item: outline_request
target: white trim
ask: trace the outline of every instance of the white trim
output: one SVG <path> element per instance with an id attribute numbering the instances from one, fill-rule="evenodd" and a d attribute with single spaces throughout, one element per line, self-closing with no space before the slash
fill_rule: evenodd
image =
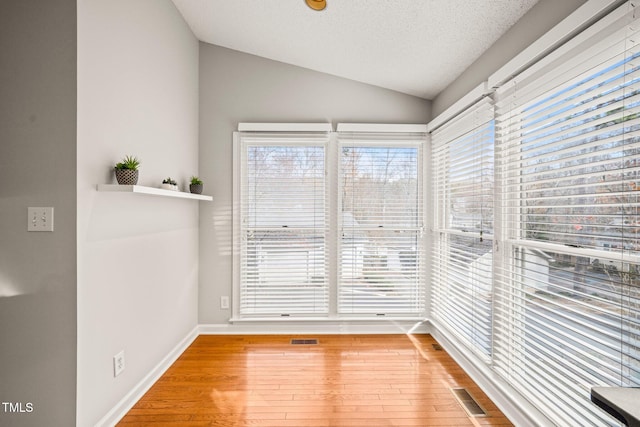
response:
<path id="1" fill-rule="evenodd" d="M 337 132 L 332 132 L 327 145 L 326 154 L 325 170 L 327 182 L 327 202 L 328 214 L 327 218 L 328 222 L 329 230 L 338 230 L 340 222 L 341 215 L 339 211 L 340 201 L 339 196 L 340 174 L 341 170 L 340 149 Z M 327 272 L 330 278 L 337 278 L 339 275 L 339 249 L 335 251 L 328 251 L 328 267 Z M 326 243 L 328 248 L 339 248 L 340 242 L 339 233 L 335 232 L 328 232 Z M 338 313 L 338 292 L 329 292 L 329 313 Z"/>
<path id="2" fill-rule="evenodd" d="M 331 123 L 238 123 L 238 131 L 245 132 L 332 132 L 332 127 Z"/>
<path id="3" fill-rule="evenodd" d="M 139 400 L 172 365 L 178 358 L 193 342 L 199 336 L 199 326 L 195 326 L 175 347 L 132 389 L 106 414 L 96 423 L 96 427 L 110 426 L 115 426 Z"/>
<path id="4" fill-rule="evenodd" d="M 198 327 L 201 335 L 227 335 L 240 334 L 252 335 L 285 334 L 313 334 L 332 335 L 355 334 L 385 334 L 430 333 L 429 325 L 423 320 L 389 320 L 385 322 L 377 321 L 333 321 L 329 320 L 317 321 L 304 321 L 293 321 L 280 322 L 271 320 L 244 320 L 240 322 L 220 324 L 203 324 Z"/>
<path id="5" fill-rule="evenodd" d="M 551 252 L 569 255 L 585 257 L 592 259 L 596 259 L 615 262 L 620 262 L 634 264 L 640 264 L 640 256 L 635 255 L 631 255 L 629 250 L 624 250 L 623 252 L 609 251 L 602 249 L 594 249 L 587 247 L 580 247 L 570 246 L 560 243 L 549 243 L 521 238 L 516 239 L 512 238 L 504 241 L 513 247 L 519 247 L 529 249 L 538 249 L 542 251 Z"/>
<path id="6" fill-rule="evenodd" d="M 389 139 L 379 139 L 362 137 L 354 138 L 348 138 L 342 137 L 338 143 L 340 146 L 355 147 L 389 147 Z M 424 144 L 425 138 L 421 136 L 419 139 L 396 140 L 392 146 L 395 148 L 421 148 Z M 429 135 L 425 133 L 424 135 Z"/>
<path id="7" fill-rule="evenodd" d="M 474 104 L 483 97 L 490 93 L 486 82 L 483 82 L 453 104 L 428 123 L 428 132 L 431 132 L 457 116 Z"/>
<path id="8" fill-rule="evenodd" d="M 513 58 L 489 77 L 487 83 L 489 88 L 496 88 L 553 51 L 600 18 L 626 0 L 589 0 L 533 43 Z"/>
<path id="9" fill-rule="evenodd" d="M 388 124 L 366 123 L 337 123 L 337 132 L 348 132 L 391 133 L 427 133 L 427 124 Z"/>
<path id="10" fill-rule="evenodd" d="M 432 182 L 433 178 L 432 155 L 433 151 L 432 140 L 432 135 L 428 133 L 423 147 L 422 156 L 423 181 L 429 181 L 422 187 L 423 207 L 422 217 L 423 225 L 422 241 L 425 253 L 424 258 L 424 265 L 423 269 L 424 279 L 427 284 L 425 291 L 425 313 L 428 319 L 432 314 L 431 302 L 432 300 L 432 265 L 434 242 L 434 233 L 433 235 L 434 226 L 433 222 L 435 205 L 433 202 L 433 186 Z"/>
<path id="11" fill-rule="evenodd" d="M 239 220 L 241 211 L 240 197 L 242 182 L 242 162 L 241 158 L 242 154 L 241 139 L 238 131 L 233 133 L 232 184 L 232 281 L 231 300 L 232 304 L 231 309 L 234 317 L 238 316 L 240 309 L 239 305 L 240 287 L 240 275 L 241 269 L 240 258 L 241 244 L 240 240 L 241 230 L 241 221 Z"/>
<path id="12" fill-rule="evenodd" d="M 97 191 L 102 192 L 123 192 L 141 194 L 160 196 L 178 198 L 190 199 L 208 201 L 212 201 L 212 196 L 170 190 L 153 187 L 149 187 L 137 185 L 102 184 L 97 184 Z"/>
<path id="13" fill-rule="evenodd" d="M 431 335 L 484 392 L 490 399 L 514 425 L 521 427 L 551 427 L 556 425 L 534 406 L 520 396 L 518 392 L 509 385 L 484 362 L 479 358 L 461 342 L 441 328 L 433 320 L 428 321 Z"/>

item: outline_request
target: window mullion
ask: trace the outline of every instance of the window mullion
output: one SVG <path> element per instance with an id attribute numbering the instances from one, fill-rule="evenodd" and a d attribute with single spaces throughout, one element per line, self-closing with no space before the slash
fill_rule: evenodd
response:
<path id="1" fill-rule="evenodd" d="M 340 205 L 338 185 L 339 169 L 340 168 L 338 150 L 337 134 L 332 132 L 329 139 L 326 158 L 327 158 L 326 167 L 327 185 L 328 189 L 327 194 L 328 220 L 327 238 L 328 264 L 329 302 L 329 315 L 332 317 L 338 317 L 338 255 L 339 241 L 338 235 L 339 225 L 338 213 L 340 210 Z"/>

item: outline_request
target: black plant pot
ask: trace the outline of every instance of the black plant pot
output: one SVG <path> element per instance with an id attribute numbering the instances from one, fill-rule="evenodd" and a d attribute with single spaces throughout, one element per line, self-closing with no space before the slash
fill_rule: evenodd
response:
<path id="1" fill-rule="evenodd" d="M 123 169 L 115 169 L 115 173 L 118 184 L 123 185 L 136 185 L 138 180 L 139 170 Z"/>
<path id="2" fill-rule="evenodd" d="M 194 194 L 201 194 L 203 190 L 203 184 L 190 184 L 189 187 L 190 192 Z"/>

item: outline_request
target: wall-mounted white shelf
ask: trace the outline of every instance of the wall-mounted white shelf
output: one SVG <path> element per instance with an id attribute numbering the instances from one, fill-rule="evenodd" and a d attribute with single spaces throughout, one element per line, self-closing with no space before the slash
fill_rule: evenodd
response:
<path id="1" fill-rule="evenodd" d="M 169 197 L 208 201 L 212 201 L 212 196 L 188 193 L 187 192 L 175 191 L 158 188 L 135 185 L 104 184 L 103 184 L 99 184 L 97 187 L 97 191 L 102 192 L 124 192 Z"/>

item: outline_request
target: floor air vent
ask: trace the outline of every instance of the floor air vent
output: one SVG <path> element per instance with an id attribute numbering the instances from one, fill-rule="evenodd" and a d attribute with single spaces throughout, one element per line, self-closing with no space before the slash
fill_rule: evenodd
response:
<path id="1" fill-rule="evenodd" d="M 291 342 L 292 345 L 317 345 L 318 343 L 318 339 L 292 339 Z"/>
<path id="2" fill-rule="evenodd" d="M 451 390 L 454 395 L 461 405 L 465 410 L 469 416 L 474 417 L 481 417 L 487 415 L 483 408 L 479 405 L 466 389 L 462 388 L 452 388 Z"/>

